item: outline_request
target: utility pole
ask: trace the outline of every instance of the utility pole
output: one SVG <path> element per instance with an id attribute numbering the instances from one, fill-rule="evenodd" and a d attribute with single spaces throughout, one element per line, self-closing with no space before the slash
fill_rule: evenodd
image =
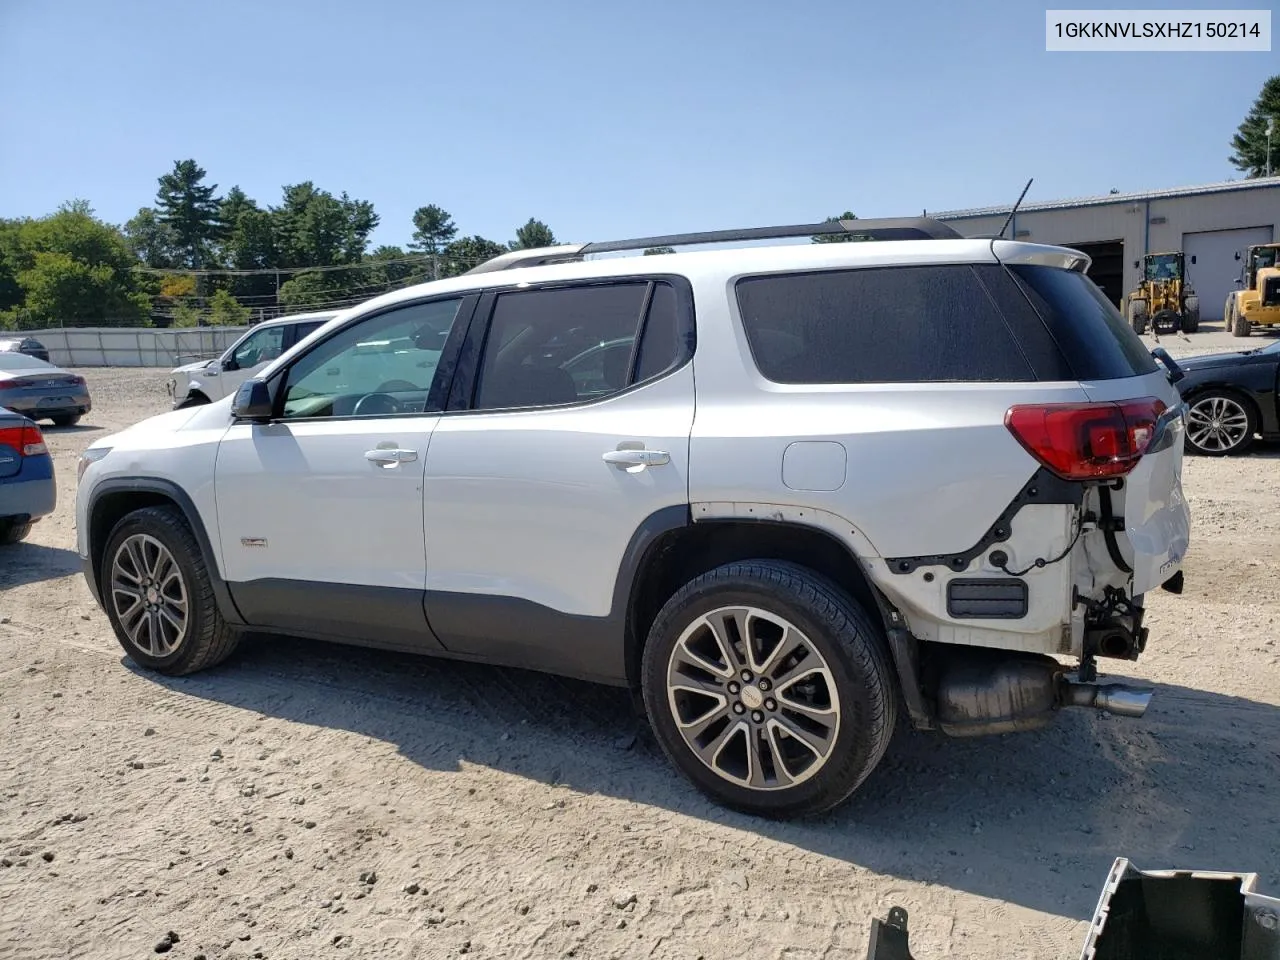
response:
<path id="1" fill-rule="evenodd" d="M 1271 177 L 1271 145 L 1275 122 L 1275 116 L 1268 117 L 1268 124 L 1266 130 L 1267 136 L 1266 159 L 1266 176 Z"/>

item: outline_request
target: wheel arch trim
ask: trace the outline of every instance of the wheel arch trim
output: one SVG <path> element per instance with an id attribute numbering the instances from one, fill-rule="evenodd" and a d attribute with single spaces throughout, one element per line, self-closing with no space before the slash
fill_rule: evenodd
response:
<path id="1" fill-rule="evenodd" d="M 243 626 L 246 622 L 236 606 L 229 589 L 222 576 L 212 544 L 199 512 L 189 494 L 173 481 L 154 477 L 107 478 L 93 488 L 86 511 L 88 557 L 84 562 L 84 572 L 92 593 L 102 603 L 99 581 L 101 561 L 110 530 L 101 532 L 97 538 L 94 534 L 94 519 L 104 498 L 139 494 L 159 495 L 172 502 L 183 515 L 199 546 L 210 580 L 219 610 L 225 620 L 235 625 Z"/>

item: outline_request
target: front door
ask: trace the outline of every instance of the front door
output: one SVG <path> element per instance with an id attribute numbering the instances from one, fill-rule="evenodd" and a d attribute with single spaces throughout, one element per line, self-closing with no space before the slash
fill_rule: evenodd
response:
<path id="1" fill-rule="evenodd" d="M 261 628 L 357 640 L 408 649 L 437 646 L 426 624 L 422 601 L 425 582 L 422 483 L 428 445 L 439 416 L 429 401 L 449 329 L 475 301 L 456 298 L 405 305 L 371 315 L 334 333 L 297 358 L 283 371 L 276 416 L 269 424 L 233 424 L 219 446 L 214 479 L 223 567 L 234 599 L 248 622 Z"/>
<path id="2" fill-rule="evenodd" d="M 622 620 L 628 597 L 617 585 L 629 550 L 661 525 L 682 522 L 688 511 L 688 449 L 694 409 L 693 373 L 689 355 L 693 305 L 687 287 L 642 280 L 511 290 L 482 300 L 469 343 L 478 358 L 469 372 L 463 364 L 450 407 L 433 434 L 425 476 L 428 618 L 439 640 L 452 652 L 601 679 L 623 677 Z"/>

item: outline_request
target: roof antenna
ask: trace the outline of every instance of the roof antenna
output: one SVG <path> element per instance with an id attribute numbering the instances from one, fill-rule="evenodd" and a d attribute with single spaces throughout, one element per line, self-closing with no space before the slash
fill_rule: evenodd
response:
<path id="1" fill-rule="evenodd" d="M 1004 238 L 1006 231 L 1010 225 L 1018 208 L 1033 182 L 1033 177 L 1027 183 L 1013 207 L 997 238 Z"/>

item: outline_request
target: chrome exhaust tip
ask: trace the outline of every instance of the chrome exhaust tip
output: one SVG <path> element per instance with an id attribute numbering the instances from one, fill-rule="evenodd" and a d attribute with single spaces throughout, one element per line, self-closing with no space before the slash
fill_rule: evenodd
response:
<path id="1" fill-rule="evenodd" d="M 1154 689 L 1118 683 L 1108 684 L 1084 683 L 1065 679 L 1062 690 L 1062 705 L 1094 708 L 1114 715 L 1138 718 L 1145 714 L 1154 693 Z"/>

